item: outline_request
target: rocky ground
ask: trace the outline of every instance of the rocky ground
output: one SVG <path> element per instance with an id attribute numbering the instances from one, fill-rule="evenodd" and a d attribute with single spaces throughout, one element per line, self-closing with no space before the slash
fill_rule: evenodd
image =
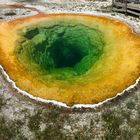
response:
<path id="1" fill-rule="evenodd" d="M 119 97 L 114 100 L 110 101 L 104 105 L 100 107 L 92 109 L 68 109 L 61 107 L 49 104 L 48 105 L 35 101 L 23 96 L 15 90 L 2 74 L 0 74 L 0 140 L 139 140 L 140 138 L 140 84 L 134 89 Z M 77 12 L 89 14 L 100 14 L 117 18 L 126 22 L 133 26 L 133 27 L 137 33 L 140 33 L 140 19 L 137 17 L 135 17 L 118 13 L 112 12 L 111 7 L 111 0 L 103 1 L 96 1 L 92 0 L 88 1 L 84 0 L 80 2 L 65 2 L 69 0 L 62 1 L 50 0 L 46 0 L 45 5 L 42 0 L 37 2 L 33 1 L 33 7 L 37 7 L 40 11 L 45 11 L 48 13 L 73 12 Z M 14 9 L 12 8 L 0 6 L 0 21 L 13 19 L 21 17 L 28 16 L 32 15 L 37 13 L 29 9 L 24 9 L 18 8 Z M 24 0 L 23 4 L 27 4 L 26 6 L 31 7 L 31 4 L 28 0 L 28 4 Z M 1 0 L 0 3 L 2 4 L 6 2 L 9 4 L 9 1 Z M 16 2 L 11 0 L 12 4 Z"/>

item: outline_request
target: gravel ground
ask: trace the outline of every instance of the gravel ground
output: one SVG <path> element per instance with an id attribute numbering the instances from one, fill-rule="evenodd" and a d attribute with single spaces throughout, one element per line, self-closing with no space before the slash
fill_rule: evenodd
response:
<path id="1" fill-rule="evenodd" d="M 1 16 L 0 17 L 0 21 L 7 20 L 16 19 L 17 18 L 21 18 L 29 16 L 35 15 L 37 12 L 25 9 L 21 9 L 17 8 L 16 9 L 6 8 L 1 7 L 0 10 Z"/>
<path id="2" fill-rule="evenodd" d="M 2 74 L 0 74 L 0 140 L 64 140 L 128 140 L 140 140 L 140 84 L 134 89 L 129 91 L 128 93 L 100 107 L 93 109 L 67 109 L 49 104 L 48 105 L 35 101 L 23 96 L 15 90 Z M 140 19 L 136 17 L 128 16 L 123 15 L 125 14 L 116 13 L 111 11 L 111 0 L 103 1 L 87 1 L 85 0 L 78 3 L 77 1 L 73 2 L 60 1 L 52 0 L 46 0 L 45 4 L 41 1 L 35 3 L 31 6 L 31 3 L 24 2 L 28 7 L 35 7 L 42 11 L 49 13 L 72 12 L 76 12 L 90 14 L 99 14 L 113 17 L 124 21 L 131 25 L 134 28 L 135 32 L 140 33 Z M 28 9 L 22 9 L 0 8 L 0 21 L 9 20 L 32 15 L 37 13 Z M 8 2 L 9 4 L 9 1 L 1 0 L 0 4 Z"/>

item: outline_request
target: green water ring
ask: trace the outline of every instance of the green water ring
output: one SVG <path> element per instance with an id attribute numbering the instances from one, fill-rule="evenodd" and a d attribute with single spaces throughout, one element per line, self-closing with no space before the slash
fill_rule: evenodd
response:
<path id="1" fill-rule="evenodd" d="M 45 75 L 46 79 L 57 80 L 66 80 L 68 81 L 73 80 L 74 77 L 78 77 L 87 73 L 100 57 L 103 53 L 103 49 L 105 45 L 103 33 L 100 30 L 93 28 L 87 26 L 79 23 L 75 24 L 76 23 L 62 22 L 57 22 L 56 24 L 50 25 L 44 23 L 34 27 L 27 28 L 25 32 L 24 29 L 21 33 L 22 36 L 20 41 L 18 43 L 17 47 L 15 47 L 15 52 L 17 57 L 21 64 L 23 64 L 25 68 L 29 70 L 30 71 L 38 73 L 40 75 Z"/>

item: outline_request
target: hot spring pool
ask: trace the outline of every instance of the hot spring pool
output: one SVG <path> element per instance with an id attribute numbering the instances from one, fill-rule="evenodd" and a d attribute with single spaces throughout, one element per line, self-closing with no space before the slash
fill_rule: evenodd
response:
<path id="1" fill-rule="evenodd" d="M 95 104 L 115 96 L 131 85 L 135 83 L 140 76 L 140 36 L 133 33 L 131 28 L 127 25 L 119 21 L 104 17 L 75 14 L 54 14 L 50 15 L 42 15 L 19 19 L 7 22 L 2 22 L 0 28 L 0 63 L 9 76 L 21 90 L 25 91 L 34 96 L 47 100 L 53 100 L 65 103 L 70 106 L 77 104 Z"/>

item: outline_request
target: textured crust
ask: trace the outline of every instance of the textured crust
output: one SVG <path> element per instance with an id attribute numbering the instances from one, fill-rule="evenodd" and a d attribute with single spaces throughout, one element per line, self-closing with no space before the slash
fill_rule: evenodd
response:
<path id="1" fill-rule="evenodd" d="M 48 100 L 54 100 L 65 103 L 68 105 L 79 104 L 93 104 L 98 103 L 107 99 L 115 96 L 131 85 L 135 83 L 140 76 L 140 36 L 134 34 L 130 27 L 125 24 L 115 20 L 110 19 L 103 17 L 92 16 L 73 14 L 64 14 L 50 15 L 40 14 L 35 16 L 16 20 L 8 22 L 2 22 L 0 26 L 0 63 L 3 67 L 6 72 L 9 76 L 16 84 L 20 89 L 26 91 L 34 96 L 42 98 Z M 101 59 L 95 64 L 94 68 L 93 77 L 88 77 L 87 83 L 81 84 L 63 86 L 57 82 L 52 85 L 47 85 L 43 83 L 35 77 L 25 70 L 23 69 L 22 65 L 17 62 L 15 57 L 13 53 L 14 48 L 19 37 L 17 33 L 18 30 L 45 20 L 47 22 L 61 18 L 80 21 L 82 23 L 92 27 L 96 27 L 104 33 L 106 42 L 104 53 Z"/>

